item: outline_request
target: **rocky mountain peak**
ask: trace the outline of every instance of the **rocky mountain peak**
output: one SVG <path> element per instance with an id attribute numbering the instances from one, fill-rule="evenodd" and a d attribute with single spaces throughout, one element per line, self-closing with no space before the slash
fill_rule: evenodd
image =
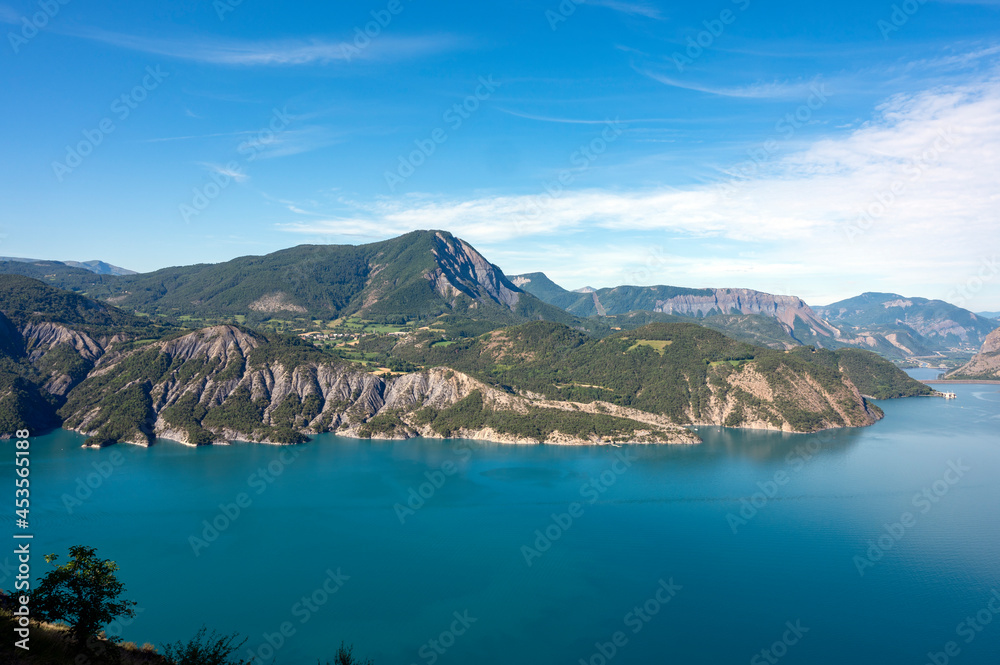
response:
<path id="1" fill-rule="evenodd" d="M 510 281 L 497 266 L 493 265 L 474 248 L 463 240 L 442 232 L 435 232 L 433 251 L 438 267 L 429 276 L 439 294 L 449 298 L 464 294 L 478 301 L 489 299 L 510 309 L 516 307 L 522 291 Z"/>

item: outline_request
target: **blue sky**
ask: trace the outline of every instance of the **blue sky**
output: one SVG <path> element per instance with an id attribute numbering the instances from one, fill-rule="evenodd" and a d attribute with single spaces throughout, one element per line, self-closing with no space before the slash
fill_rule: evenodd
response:
<path id="1" fill-rule="evenodd" d="M 947 299 L 975 310 L 1000 309 L 998 173 L 1000 166 L 1000 1 L 785 3 L 744 0 L 697 3 L 622 1 L 465 3 L 404 0 L 342 3 L 233 0 L 144 3 L 9 0 L 0 5 L 0 84 L 4 92 L 4 145 L 0 171 L 0 255 L 77 260 L 98 258 L 139 271 L 258 254 L 301 243 L 361 243 L 389 237 L 417 228 L 445 228 L 470 241 L 508 273 L 542 270 L 568 288 L 626 283 L 746 287 L 800 296 L 815 305 L 873 290 Z"/>

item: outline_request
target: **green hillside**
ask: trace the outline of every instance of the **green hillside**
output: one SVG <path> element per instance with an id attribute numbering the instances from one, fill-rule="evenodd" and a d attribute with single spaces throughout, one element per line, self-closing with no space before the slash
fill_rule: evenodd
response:
<path id="1" fill-rule="evenodd" d="M 59 379 L 66 390 L 83 380 L 94 367 L 93 359 L 82 356 L 73 346 L 86 338 L 92 346 L 98 346 L 94 339 L 108 339 L 116 335 L 127 338 L 159 338 L 174 331 L 171 327 L 154 324 L 142 317 L 138 317 L 74 293 L 53 287 L 30 277 L 19 275 L 1 274 L 0 279 L 0 434 L 9 434 L 24 427 L 35 433 L 60 424 L 56 410 L 64 401 L 62 394 L 50 392 L 45 386 L 53 379 Z M 55 342 L 42 343 L 32 335 L 25 337 L 20 331 L 31 327 L 44 330 L 47 336 L 54 336 Z"/>
<path id="2" fill-rule="evenodd" d="M 601 315 L 618 315 L 638 311 L 654 312 L 657 302 L 678 296 L 709 296 L 713 293 L 711 289 L 696 289 L 667 286 L 625 286 L 597 289 L 595 292 L 604 311 L 599 311 L 592 294 L 566 290 L 551 280 L 543 273 L 529 273 L 511 278 L 521 284 L 522 289 L 551 304 L 558 306 L 575 315 L 582 317 Z"/>
<path id="3" fill-rule="evenodd" d="M 445 346 L 432 343 L 430 336 L 397 346 L 393 352 L 415 363 L 447 365 L 494 385 L 542 395 L 549 399 L 589 402 L 597 400 L 668 416 L 679 424 L 707 417 L 707 408 L 733 390 L 737 400 L 746 400 L 747 414 L 764 413 L 776 423 L 786 421 L 799 430 L 814 429 L 823 421 L 850 425 L 826 406 L 809 409 L 796 396 L 799 378 L 806 376 L 841 401 L 848 400 L 843 383 L 844 377 L 859 376 L 875 387 L 892 386 L 898 394 L 919 394 L 927 390 L 887 362 L 868 352 L 852 351 L 845 369 L 839 368 L 839 352 L 827 351 L 819 358 L 808 349 L 801 353 L 787 353 L 734 340 L 693 323 L 656 323 L 596 340 L 559 324 L 537 322 L 497 331 Z M 731 374 L 751 370 L 764 377 L 778 397 L 771 406 L 730 385 Z M 726 424 L 738 425 L 745 421 L 738 415 Z M 863 376 L 860 365 L 871 371 L 871 376 Z"/>
<path id="4" fill-rule="evenodd" d="M 223 263 L 166 268 L 150 273 L 118 276 L 98 275 L 52 262 L 22 263 L 0 262 L 0 271 L 35 276 L 55 286 L 73 290 L 125 309 L 175 320 L 185 319 L 266 321 L 273 318 L 330 320 L 357 315 L 370 321 L 398 323 L 430 319 L 446 313 L 455 313 L 471 319 L 506 325 L 537 319 L 575 323 L 575 317 L 516 288 L 503 274 L 468 245 L 446 232 L 416 231 L 394 239 L 363 245 L 304 245 L 261 256 L 242 257 Z"/>

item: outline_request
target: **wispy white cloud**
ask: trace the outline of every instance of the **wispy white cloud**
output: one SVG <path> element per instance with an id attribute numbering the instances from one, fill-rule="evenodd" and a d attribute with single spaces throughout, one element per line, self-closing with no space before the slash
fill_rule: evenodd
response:
<path id="1" fill-rule="evenodd" d="M 943 55 L 937 55 L 933 57 L 911 61 L 907 63 L 907 69 L 962 69 L 986 60 L 992 59 L 1000 54 L 1000 45 L 992 45 Z"/>
<path id="2" fill-rule="evenodd" d="M 635 67 L 635 71 L 665 85 L 719 96 L 752 99 L 785 99 L 796 98 L 808 95 L 815 82 L 797 82 L 793 83 L 783 82 L 761 82 L 740 86 L 724 87 L 701 84 L 693 81 L 688 81 L 649 70 Z"/>
<path id="3" fill-rule="evenodd" d="M 317 125 L 307 125 L 290 129 L 283 130 L 279 132 L 255 132 L 253 136 L 240 144 L 238 151 L 244 155 L 252 154 L 254 159 L 264 159 L 289 156 L 308 152 L 340 143 L 345 140 L 342 135 L 325 126 Z"/>
<path id="4" fill-rule="evenodd" d="M 158 137 L 141 140 L 145 143 L 154 143 L 193 140 L 208 138 L 231 137 L 247 135 L 254 133 L 250 131 L 238 131 L 234 132 L 227 132 L 177 136 L 165 137 Z"/>
<path id="5" fill-rule="evenodd" d="M 69 35 L 130 50 L 172 58 L 219 65 L 242 66 L 284 66 L 343 63 L 359 60 L 394 60 L 457 49 L 464 45 L 464 40 L 450 35 L 438 35 L 411 37 L 381 36 L 374 38 L 363 48 L 356 47 L 353 43 L 326 39 L 253 41 L 221 40 L 202 38 L 167 39 L 125 34 L 89 28 L 66 31 Z"/>
<path id="6" fill-rule="evenodd" d="M 227 166 L 213 163 L 200 163 L 206 170 L 225 177 L 230 178 L 239 183 L 244 182 L 250 177 L 242 170 L 235 170 Z"/>
<path id="7" fill-rule="evenodd" d="M 455 200 L 423 195 L 369 202 L 340 201 L 348 212 L 323 219 L 295 220 L 279 225 L 286 231 L 305 234 L 389 236 L 417 228 L 445 228 L 489 249 L 523 252 L 526 237 L 532 244 L 569 244 L 593 231 L 611 238 L 641 238 L 637 246 L 668 246 L 681 237 L 698 251 L 664 269 L 659 281 L 688 285 L 737 285 L 776 288 L 792 281 L 817 304 L 865 290 L 894 290 L 931 297 L 946 297 L 952 285 L 972 276 L 982 261 L 1000 253 L 1000 196 L 995 175 L 1000 172 L 1000 80 L 990 77 L 970 84 L 939 88 L 887 99 L 864 125 L 820 141 L 762 168 L 755 176 L 724 184 L 626 191 L 576 190 L 554 197 L 545 194 L 494 196 Z M 588 262 L 544 252 L 535 266 L 503 266 L 515 270 L 539 269 L 567 275 Z M 604 273 L 627 271 L 629 261 L 620 255 L 602 266 Z M 983 290 L 983 296 L 1000 302 L 1000 277 Z M 752 260 L 736 255 L 749 246 L 757 253 Z M 648 252 L 638 251 L 630 262 L 641 266 Z M 597 281 L 581 278 L 573 287 Z M 712 254 L 720 244 L 728 249 Z"/>
<path id="8" fill-rule="evenodd" d="M 633 123 L 673 123 L 685 121 L 683 119 L 673 118 L 650 118 L 628 119 L 623 120 L 619 119 L 586 119 L 564 118 L 538 115 L 520 112 L 507 109 L 500 107 L 495 107 L 499 111 L 515 117 L 546 122 L 569 124 L 604 125 L 612 121 L 618 122 L 626 124 Z"/>

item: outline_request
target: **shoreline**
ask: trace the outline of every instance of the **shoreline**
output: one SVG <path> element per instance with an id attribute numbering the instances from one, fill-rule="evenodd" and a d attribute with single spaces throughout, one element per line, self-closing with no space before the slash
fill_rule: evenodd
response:
<path id="1" fill-rule="evenodd" d="M 917 380 L 922 383 L 927 384 L 975 384 L 996 385 L 1000 385 L 1000 380 L 989 380 L 985 379 L 979 380 L 950 380 L 937 379 L 933 380 Z"/>

